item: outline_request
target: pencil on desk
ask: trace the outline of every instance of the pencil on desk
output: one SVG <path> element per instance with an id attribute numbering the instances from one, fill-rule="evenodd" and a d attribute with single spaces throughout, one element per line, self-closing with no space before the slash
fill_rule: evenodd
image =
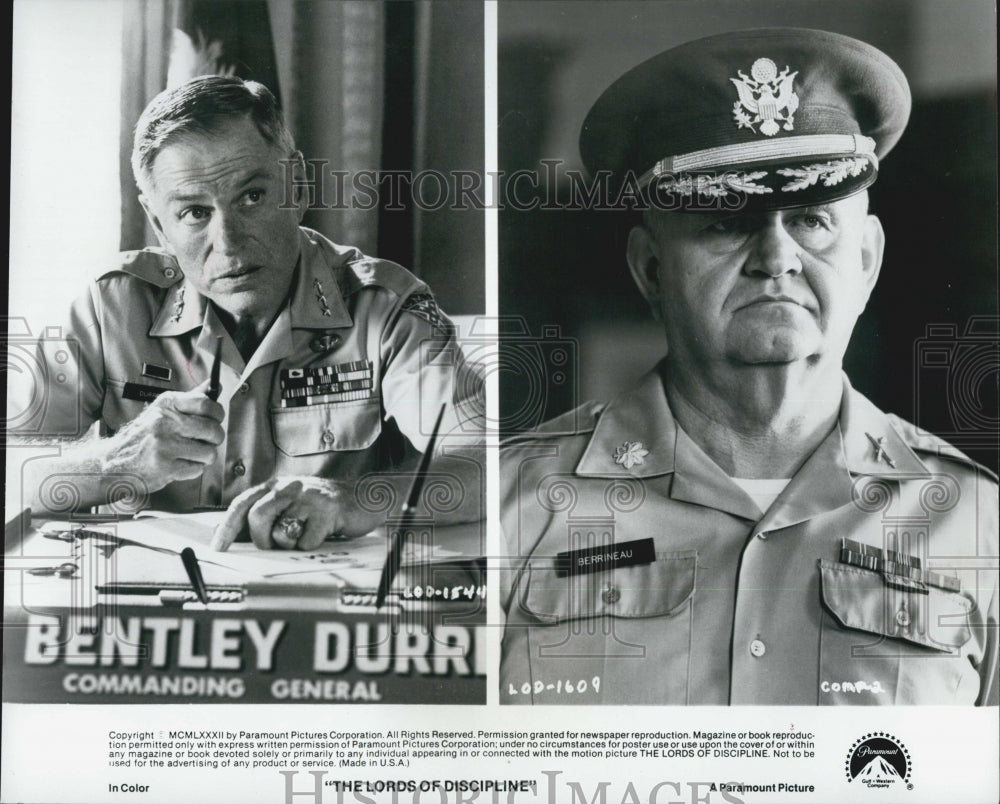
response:
<path id="1" fill-rule="evenodd" d="M 183 565 L 199 600 L 204 605 L 208 605 L 209 601 L 207 588 L 199 566 L 197 557 L 194 551 L 191 547 L 185 547 L 180 554 Z"/>
<path id="2" fill-rule="evenodd" d="M 376 599 L 376 608 L 381 608 L 395 577 L 398 573 L 407 532 L 426 480 L 426 473 L 434 449 L 445 408 L 442 404 L 426 448 L 422 455 L 407 497 L 402 508 L 399 527 L 393 535 L 390 549 L 379 582 Z"/>

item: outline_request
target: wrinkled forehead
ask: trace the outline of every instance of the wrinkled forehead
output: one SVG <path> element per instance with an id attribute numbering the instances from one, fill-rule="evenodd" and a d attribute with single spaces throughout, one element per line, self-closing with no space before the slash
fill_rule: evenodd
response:
<path id="1" fill-rule="evenodd" d="M 158 151 L 150 166 L 149 177 L 153 187 L 168 191 L 173 184 L 202 181 L 209 182 L 238 178 L 244 174 L 262 173 L 272 175 L 280 171 L 282 159 L 287 157 L 279 147 L 268 142 L 249 118 L 222 118 L 207 127 L 174 132 Z"/>

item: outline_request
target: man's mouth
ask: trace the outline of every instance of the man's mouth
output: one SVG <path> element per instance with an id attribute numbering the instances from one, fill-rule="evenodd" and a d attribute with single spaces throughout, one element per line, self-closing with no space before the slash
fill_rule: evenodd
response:
<path id="1" fill-rule="evenodd" d="M 256 272 L 260 269 L 260 266 L 252 265 L 245 265 L 230 270 L 221 275 L 217 278 L 223 280 L 230 279 L 238 279 L 252 274 Z"/>
<path id="2" fill-rule="evenodd" d="M 763 294 L 751 300 L 741 307 L 746 308 L 758 305 L 775 304 L 792 304 L 803 308 L 809 310 L 809 306 L 801 301 L 792 297 L 784 295 L 777 295 Z"/>

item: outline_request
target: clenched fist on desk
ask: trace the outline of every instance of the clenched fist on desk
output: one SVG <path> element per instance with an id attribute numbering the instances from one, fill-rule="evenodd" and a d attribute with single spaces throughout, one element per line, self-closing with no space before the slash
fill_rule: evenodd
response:
<path id="1" fill-rule="evenodd" d="M 288 477 L 273 480 L 245 491 L 232 501 L 224 520 L 216 530 L 212 543 L 214 550 L 225 551 L 241 535 L 247 535 L 259 549 L 287 549 L 314 550 L 319 548 L 328 536 L 357 537 L 372 531 L 382 523 L 380 516 L 359 506 L 356 500 L 354 485 L 339 481 L 308 477 Z"/>

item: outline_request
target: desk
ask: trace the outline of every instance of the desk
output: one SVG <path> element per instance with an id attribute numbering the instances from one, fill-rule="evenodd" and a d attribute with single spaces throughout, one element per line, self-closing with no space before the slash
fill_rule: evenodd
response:
<path id="1" fill-rule="evenodd" d="M 220 555 L 208 548 L 211 528 L 198 514 L 155 519 L 26 523 L 5 552 L 3 701 L 57 703 L 485 703 L 485 588 L 480 524 L 436 528 L 415 522 L 413 548 L 382 611 L 374 608 L 375 592 L 387 540 L 385 530 L 356 541 L 329 541 L 319 553 L 258 553 L 250 546 Z M 209 592 L 208 606 L 198 602 L 178 554 L 183 545 L 195 545 Z"/>

